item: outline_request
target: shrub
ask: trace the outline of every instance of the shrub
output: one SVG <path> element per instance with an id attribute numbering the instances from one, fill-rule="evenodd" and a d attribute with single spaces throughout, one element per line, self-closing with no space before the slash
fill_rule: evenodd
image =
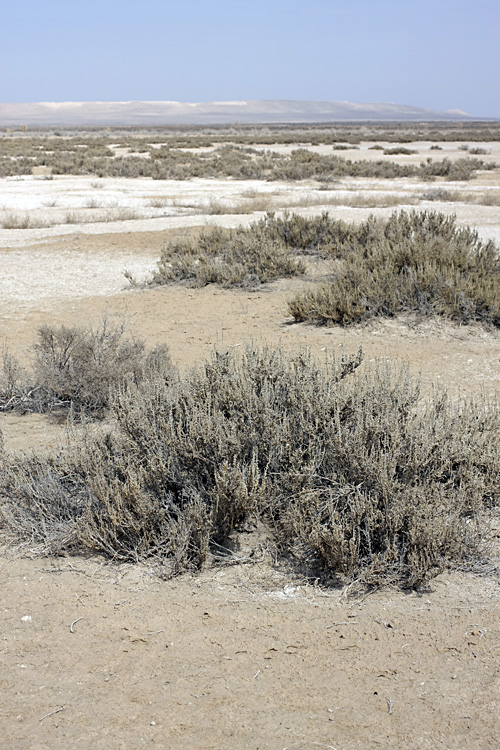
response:
<path id="1" fill-rule="evenodd" d="M 237 286 L 254 287 L 284 277 L 299 275 L 304 272 L 304 265 L 294 257 L 284 243 L 269 231 L 267 218 L 253 224 L 247 229 L 240 227 L 235 230 L 224 230 L 217 227 L 202 233 L 198 240 L 186 240 L 169 244 L 164 248 L 151 284 L 161 284 L 177 281 L 186 281 L 197 286 L 203 286 L 210 283 L 218 283 L 224 286 Z"/>
<path id="2" fill-rule="evenodd" d="M 500 326 L 500 258 L 498 249 L 493 242 L 482 242 L 474 230 L 456 227 L 455 218 L 432 212 L 412 213 L 396 213 L 387 221 L 371 219 L 357 227 L 353 226 L 344 229 L 335 246 L 335 257 L 342 259 L 333 282 L 297 295 L 289 304 L 289 310 L 296 321 L 308 321 L 346 325 L 377 316 L 392 316 L 400 312 L 413 311 L 428 315 L 440 315 L 465 323 L 477 321 Z"/>
<path id="3" fill-rule="evenodd" d="M 57 409 L 67 410 L 71 407 L 75 414 L 101 415 L 108 407 L 111 393 L 123 380 L 130 379 L 137 383 L 152 371 L 173 372 L 168 349 L 160 347 L 146 355 L 144 342 L 140 340 L 130 340 L 125 335 L 125 327 L 112 325 L 106 317 L 99 328 L 41 326 L 38 330 L 38 340 L 34 348 L 33 371 L 28 373 L 20 367 L 16 360 L 4 351 L 3 376 L 0 380 L 0 410 L 11 410 L 47 412 Z"/>
<path id="4" fill-rule="evenodd" d="M 480 512 L 500 499 L 499 409 L 464 404 L 455 407 L 442 394 L 430 402 L 421 397 L 418 384 L 405 370 L 386 365 L 361 365 L 361 353 L 317 364 L 307 352 L 287 356 L 277 349 L 248 349 L 240 359 L 234 353 L 218 353 L 200 369 L 175 382 L 155 374 L 135 386 L 129 381 L 114 395 L 113 412 L 119 425 L 112 433 L 80 437 L 71 448 L 51 458 L 1 456 L 0 493 L 4 532 L 52 551 L 75 550 L 99 551 L 115 559 L 136 560 L 154 556 L 165 561 L 172 573 L 202 566 L 214 545 L 224 545 L 227 537 L 257 515 L 268 524 L 282 554 L 325 581 L 361 579 L 369 583 L 398 580 L 409 585 L 419 584 L 450 564 L 466 564 L 479 551 L 476 521 Z"/>
<path id="5" fill-rule="evenodd" d="M 393 148 L 384 149 L 384 155 L 412 155 L 418 153 L 418 152 L 412 149 L 409 149 L 405 147 L 395 147 Z"/>
<path id="6" fill-rule="evenodd" d="M 425 162 L 421 163 L 419 170 L 420 175 L 425 179 L 430 179 L 436 177 L 443 177 L 450 181 L 463 181 L 471 179 L 477 170 L 484 169 L 488 170 L 496 168 L 496 165 L 492 163 L 485 163 L 483 160 L 464 158 L 453 161 L 447 158 L 437 161 L 428 158 Z"/>
<path id="7" fill-rule="evenodd" d="M 457 191 L 451 191 L 444 188 L 440 187 L 435 189 L 427 191 L 421 196 L 423 200 L 431 201 L 448 202 L 452 202 L 459 201 L 461 197 Z"/>

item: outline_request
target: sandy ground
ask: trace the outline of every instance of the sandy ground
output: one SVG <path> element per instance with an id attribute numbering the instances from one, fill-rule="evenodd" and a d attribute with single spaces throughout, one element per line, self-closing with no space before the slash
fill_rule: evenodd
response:
<path id="1" fill-rule="evenodd" d="M 0 723 L 5 749 L 50 750 L 57 748 L 170 748 L 302 750 L 368 748 L 497 749 L 500 732 L 499 658 L 500 638 L 499 616 L 500 588 L 497 581 L 455 574 L 439 576 L 430 591 L 408 594 L 388 589 L 360 598 L 344 596 L 342 591 L 324 591 L 271 570 L 266 563 L 215 569 L 195 578 L 187 576 L 168 582 L 156 579 L 145 567 L 111 566 L 83 559 L 33 560 L 3 558 L 0 562 L 2 621 L 2 658 Z"/>
<path id="2" fill-rule="evenodd" d="M 0 737 L 6 750 L 70 750 L 77 748 L 205 748 L 293 750 L 391 748 L 494 749 L 500 745 L 500 588 L 498 576 L 453 571 L 438 577 L 427 590 L 412 594 L 386 588 L 362 597 L 357 591 L 324 590 L 276 568 L 265 535 L 254 532 L 241 536 L 240 564 L 163 582 L 148 566 L 117 566 L 98 559 L 64 558 L 52 560 L 22 557 L 6 550 L 0 557 L 0 605 L 1 667 Z M 428 391 L 445 384 L 453 397 L 483 394 L 500 397 L 500 335 L 477 327 L 399 320 L 348 330 L 290 324 L 285 300 L 307 281 L 282 281 L 256 292 L 170 287 L 142 291 L 125 288 L 124 269 L 147 276 L 165 243 L 179 228 L 206 223 L 207 216 L 195 213 L 112 223 L 61 225 L 38 229 L 2 230 L 0 240 L 0 342 L 23 359 L 27 357 L 39 324 L 98 324 L 104 313 L 127 317 L 130 334 L 145 338 L 149 345 L 168 342 L 174 360 L 183 367 L 201 362 L 216 346 L 244 346 L 247 341 L 278 343 L 287 348 L 309 347 L 320 357 L 343 346 L 350 352 L 362 345 L 367 359 L 390 357 L 408 362 Z M 61 190 L 55 200 L 73 200 L 72 184 L 83 204 L 90 194 L 106 193 L 79 178 L 48 181 L 22 180 L 1 197 L 10 210 L 44 211 L 35 201 L 53 202 L 54 196 L 37 190 Z M 64 426 L 45 417 L 0 414 L 7 450 L 47 449 L 64 439 Z M 484 237 L 500 237 L 500 208 L 452 204 L 461 223 L 473 223 Z M 224 196 L 229 202 L 256 186 L 208 180 L 210 187 L 184 183 L 178 190 L 193 191 L 185 202 Z M 136 183 L 118 201 L 134 206 L 153 185 L 167 194 L 167 185 Z M 253 216 L 209 216 L 230 226 Z M 344 209 L 348 219 L 366 216 L 370 209 Z M 287 186 L 293 199 L 295 189 L 308 192 L 304 186 Z M 500 538 L 498 530 L 491 533 L 497 550 Z M 489 186 L 500 187 L 488 174 Z"/>

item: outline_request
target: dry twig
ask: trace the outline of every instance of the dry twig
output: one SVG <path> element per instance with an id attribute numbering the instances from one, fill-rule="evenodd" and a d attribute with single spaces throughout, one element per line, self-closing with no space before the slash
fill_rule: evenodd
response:
<path id="1" fill-rule="evenodd" d="M 76 623 L 82 619 L 81 617 L 76 619 L 71 623 L 70 628 L 70 632 L 73 633 L 74 633 L 74 629 L 73 628 Z"/>
<path id="2" fill-rule="evenodd" d="M 67 704 L 63 704 L 63 705 L 54 710 L 53 711 L 46 714 L 39 719 L 39 722 L 41 722 L 46 718 L 47 718 L 64 710 Z"/>

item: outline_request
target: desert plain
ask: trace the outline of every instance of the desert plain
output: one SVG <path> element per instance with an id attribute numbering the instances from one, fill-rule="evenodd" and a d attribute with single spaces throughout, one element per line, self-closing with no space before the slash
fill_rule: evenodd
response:
<path id="1" fill-rule="evenodd" d="M 389 586 L 362 592 L 354 586 L 330 588 L 280 567 L 259 527 L 242 532 L 233 560 L 164 581 L 148 561 L 120 564 L 101 557 L 42 557 L 29 547 L 4 546 L 0 559 L 1 682 L 0 733 L 5 750 L 49 750 L 85 748 L 207 748 L 289 750 L 395 748 L 498 748 L 500 733 L 500 528 L 494 515 L 490 524 L 490 564 L 478 570 L 447 570 L 416 591 Z M 324 211 L 347 222 L 359 222 L 371 215 L 388 217 L 396 210 L 438 211 L 456 216 L 457 225 L 476 229 L 480 237 L 500 244 L 500 140 L 471 143 L 494 168 L 480 169 L 467 181 L 424 180 L 420 177 L 338 177 L 325 184 L 314 180 L 269 180 L 202 177 L 182 180 L 51 173 L 43 170 L 0 177 L 0 343 L 23 362 L 28 362 L 39 325 L 98 325 L 104 315 L 126 322 L 128 334 L 145 340 L 148 346 L 168 344 L 173 361 L 182 369 L 201 364 L 216 349 L 244 347 L 248 343 L 277 345 L 291 351 L 306 347 L 319 359 L 329 352 L 364 350 L 366 360 L 390 359 L 405 362 L 420 378 L 425 392 L 444 386 L 452 398 L 500 398 L 500 334 L 493 328 L 409 315 L 349 327 L 294 324 L 286 305 L 291 294 L 317 281 L 318 265 L 308 258 L 305 278 L 281 279 L 253 290 L 176 284 L 147 286 L 165 243 L 211 226 L 247 226 L 270 211 L 314 216 Z M 0 411 L 0 426 L 8 452 L 51 451 L 66 440 L 65 422 L 48 415 Z M 410 154 L 381 156 L 372 146 L 394 147 L 381 136 L 340 152 L 343 158 L 417 164 L 432 155 L 455 160 L 465 157 L 462 140 L 404 141 Z M 116 157 L 133 153 L 133 148 L 121 146 L 122 133 L 109 137 Z M 305 141 L 299 147 L 321 154 L 331 153 L 332 145 Z M 278 143 L 264 148 L 286 156 L 298 145 Z M 131 286 L 123 273 L 128 272 L 138 283 Z"/>

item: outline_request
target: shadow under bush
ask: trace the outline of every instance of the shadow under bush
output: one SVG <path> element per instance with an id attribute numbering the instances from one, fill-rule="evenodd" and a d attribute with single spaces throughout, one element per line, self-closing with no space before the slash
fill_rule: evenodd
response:
<path id="1" fill-rule="evenodd" d="M 224 544 L 227 536 L 258 516 L 266 521 L 283 555 L 325 581 L 361 579 L 369 583 L 397 580 L 411 586 L 429 578 L 447 566 L 468 564 L 479 552 L 478 516 L 500 498 L 499 409 L 471 404 L 452 405 L 443 394 L 428 402 L 421 397 L 418 383 L 404 370 L 385 365 L 361 365 L 361 352 L 319 364 L 306 353 L 290 356 L 276 349 L 248 350 L 242 357 L 223 352 L 181 380 L 170 381 L 157 374 L 136 385 L 130 382 L 118 390 L 111 405 L 119 427 L 109 434 L 75 439 L 72 447 L 49 459 L 2 456 L 0 478 L 2 534 L 39 545 L 46 551 L 79 550 L 99 551 L 113 558 L 135 560 L 153 556 L 162 559 L 172 573 L 200 567 L 209 559 L 212 544 Z"/>

